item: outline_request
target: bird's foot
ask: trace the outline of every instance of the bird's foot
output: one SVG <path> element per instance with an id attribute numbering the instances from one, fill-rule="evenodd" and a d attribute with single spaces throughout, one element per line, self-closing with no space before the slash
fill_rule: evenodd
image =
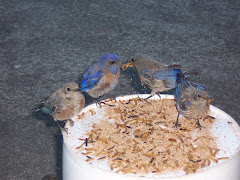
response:
<path id="1" fill-rule="evenodd" d="M 158 95 L 159 99 L 160 101 L 161 99 L 161 95 L 159 93 L 155 93 Z"/>
<path id="2" fill-rule="evenodd" d="M 147 100 L 153 96 L 150 95 L 149 97 L 145 98 L 140 98 L 138 95 L 138 99 L 141 101 L 144 101 L 148 103 L 148 104 L 152 104 Z"/>
<path id="3" fill-rule="evenodd" d="M 179 112 L 177 118 L 177 119 L 173 127 L 173 128 L 177 128 L 180 127 L 179 120 Z"/>
<path id="4" fill-rule="evenodd" d="M 177 128 L 181 126 L 178 122 L 179 121 L 176 121 L 173 127 L 173 128 Z"/>
<path id="5" fill-rule="evenodd" d="M 199 128 L 201 131 L 201 128 L 205 128 L 205 127 L 201 125 L 198 119 L 196 121 L 196 126 L 197 124 L 196 128 Z"/>

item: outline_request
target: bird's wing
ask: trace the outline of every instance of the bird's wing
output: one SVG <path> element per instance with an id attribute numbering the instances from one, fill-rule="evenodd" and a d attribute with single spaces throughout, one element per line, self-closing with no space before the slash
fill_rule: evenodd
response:
<path id="1" fill-rule="evenodd" d="M 65 94 L 63 94 L 61 90 L 58 90 L 55 92 L 43 103 L 42 104 L 39 109 L 40 109 L 44 112 L 48 114 L 54 114 L 60 112 L 64 105 L 64 102 Z"/>
<path id="2" fill-rule="evenodd" d="M 180 69 L 180 66 L 176 64 L 177 65 L 173 64 L 175 65 L 170 65 L 166 66 L 161 69 L 153 71 L 152 70 L 152 74 L 151 72 L 152 76 L 158 80 L 172 79 L 175 80 L 174 71 L 172 70 L 176 69 Z"/>
<path id="3" fill-rule="evenodd" d="M 181 101 L 179 103 L 179 107 L 183 110 L 185 111 L 189 109 L 191 104 L 190 97 L 184 94 L 184 95 L 180 97 L 181 99 Z"/>
<path id="4" fill-rule="evenodd" d="M 157 81 L 162 81 L 164 84 L 166 88 L 174 88 L 175 86 L 175 78 L 174 74 L 173 69 L 178 69 L 181 67 L 178 65 L 169 65 L 162 68 L 163 69 L 155 70 L 151 70 L 143 68 L 141 69 L 140 74 L 145 78 L 149 80 L 153 84 L 157 83 Z"/>
<path id="5" fill-rule="evenodd" d="M 85 91 L 94 87 L 103 76 L 104 73 L 103 72 L 97 65 L 98 64 L 94 64 L 94 65 L 90 67 L 84 75 L 83 77 L 83 81 L 81 83 L 81 88 L 79 88 L 83 91 Z"/>
<path id="6" fill-rule="evenodd" d="M 176 88 L 175 93 L 176 99 L 180 108 L 183 110 L 188 110 L 186 109 L 190 106 L 190 102 L 189 99 L 188 94 L 184 94 L 185 90 L 190 87 L 191 87 L 190 83 L 187 81 L 184 75 L 180 69 L 175 69 L 174 72 L 175 77 L 176 81 Z"/>
<path id="7" fill-rule="evenodd" d="M 207 90 L 207 89 L 206 85 L 197 83 L 190 81 L 188 81 L 190 85 L 197 88 L 201 90 Z"/>
<path id="8" fill-rule="evenodd" d="M 38 108 L 41 109 L 44 113 L 51 114 L 52 114 L 52 109 L 53 107 L 51 103 L 46 101 L 46 102 L 41 103 L 40 107 Z"/>

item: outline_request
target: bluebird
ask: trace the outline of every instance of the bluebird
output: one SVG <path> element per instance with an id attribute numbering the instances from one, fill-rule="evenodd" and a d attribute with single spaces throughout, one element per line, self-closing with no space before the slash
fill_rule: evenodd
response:
<path id="1" fill-rule="evenodd" d="M 78 84 L 71 82 L 73 83 L 68 83 L 66 84 L 61 88 L 57 90 L 52 94 L 49 97 L 45 102 L 43 102 L 39 108 L 41 110 L 45 113 L 52 115 L 55 121 L 70 121 L 70 125 L 73 125 L 73 121 L 70 119 L 74 116 L 75 116 L 80 113 L 83 108 L 85 104 L 85 98 L 81 92 L 80 93 Z M 61 130 L 65 130 L 63 129 L 59 126 Z"/>
<path id="2" fill-rule="evenodd" d="M 129 63 L 125 64 L 122 67 L 124 71 L 127 67 L 136 67 L 137 70 L 142 84 L 147 87 L 151 89 L 151 94 L 147 99 L 155 95 L 156 94 L 161 98 L 159 94 L 161 92 L 162 92 L 175 88 L 175 78 L 173 70 L 175 69 L 179 69 L 182 67 L 181 66 L 177 64 L 167 65 L 162 64 L 148 56 L 144 55 L 137 55 L 137 56 L 131 59 Z"/>
<path id="3" fill-rule="evenodd" d="M 202 126 L 201 126 L 199 122 L 199 119 L 203 118 L 207 115 L 209 111 L 209 107 L 210 103 L 213 99 L 209 97 L 206 87 L 203 85 L 198 84 L 190 81 L 187 81 L 184 75 L 181 70 L 175 68 L 174 72 L 176 80 L 176 85 L 175 96 L 177 104 L 178 115 L 177 120 L 175 124 L 175 128 L 179 126 L 178 122 L 179 114 L 183 115 L 185 118 L 190 119 L 195 119 L 197 123 L 197 125 L 200 129 L 200 131 Z"/>
<path id="4" fill-rule="evenodd" d="M 80 87 L 81 90 L 87 92 L 91 97 L 96 98 L 102 96 L 115 88 L 118 83 L 118 80 L 120 76 L 120 70 L 119 66 L 121 62 L 121 61 L 118 55 L 111 53 L 109 53 L 102 56 L 97 63 L 93 64 L 86 72 L 83 77 Z"/>

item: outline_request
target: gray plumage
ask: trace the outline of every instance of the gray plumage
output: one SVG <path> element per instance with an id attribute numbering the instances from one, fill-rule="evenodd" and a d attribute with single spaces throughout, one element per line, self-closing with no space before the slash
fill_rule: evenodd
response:
<path id="1" fill-rule="evenodd" d="M 206 117 L 209 111 L 209 107 L 210 103 L 212 100 L 212 98 L 210 98 L 205 86 L 195 83 L 186 80 L 186 79 L 181 70 L 174 70 L 174 72 L 176 79 L 176 90 L 175 95 L 177 103 L 177 108 L 178 112 L 188 119 L 193 119 L 197 120 L 198 127 L 201 128 L 200 124 L 199 123 L 199 119 Z M 178 126 L 178 121 L 177 119 L 176 126 Z"/>
<path id="2" fill-rule="evenodd" d="M 175 78 L 173 70 L 175 69 L 179 69 L 182 67 L 181 66 L 177 64 L 167 65 L 162 64 L 150 57 L 145 55 L 135 55 L 137 56 L 133 57 L 127 65 L 127 67 L 136 67 L 137 70 L 142 84 L 146 86 L 152 90 L 151 94 L 152 96 L 161 92 L 162 92 L 175 88 Z"/>

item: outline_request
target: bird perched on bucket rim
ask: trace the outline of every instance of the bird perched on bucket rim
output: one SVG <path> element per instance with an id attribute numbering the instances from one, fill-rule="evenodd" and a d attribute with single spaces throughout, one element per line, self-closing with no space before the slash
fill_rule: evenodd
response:
<path id="1" fill-rule="evenodd" d="M 179 114 L 183 115 L 185 118 L 190 119 L 195 119 L 197 124 L 197 127 L 201 129 L 202 126 L 200 124 L 199 119 L 206 117 L 209 111 L 210 102 L 213 100 L 209 95 L 205 86 L 189 81 L 187 81 L 184 75 L 181 70 L 175 68 L 174 72 L 176 80 L 176 85 L 175 96 L 177 104 L 178 115 L 177 120 L 175 124 L 175 128 L 179 126 L 178 122 L 179 116 Z"/>
<path id="2" fill-rule="evenodd" d="M 79 91 L 79 87 L 77 83 L 72 82 L 66 84 L 61 88 L 52 93 L 47 100 L 40 105 L 39 109 L 43 111 L 43 112 L 53 116 L 54 120 L 57 121 L 70 121 L 70 125 L 72 125 L 75 123 L 70 119 L 73 117 L 79 114 L 83 108 L 85 104 L 85 98 L 81 92 Z M 59 124 L 58 124 L 62 131 L 63 130 L 65 130 L 61 128 Z"/>
<path id="3" fill-rule="evenodd" d="M 175 88 L 175 78 L 173 70 L 176 69 L 180 69 L 181 67 L 180 65 L 176 64 L 167 65 L 161 64 L 161 63 L 146 55 L 140 54 L 138 54 L 134 56 L 136 57 L 131 58 L 130 62 L 122 66 L 122 69 L 125 70 L 129 67 L 136 67 L 137 70 L 141 81 L 142 85 L 144 85 L 151 89 L 151 95 L 147 99 L 155 95 L 156 94 L 161 98 L 159 94 L 161 92 L 167 91 L 171 89 Z"/>

